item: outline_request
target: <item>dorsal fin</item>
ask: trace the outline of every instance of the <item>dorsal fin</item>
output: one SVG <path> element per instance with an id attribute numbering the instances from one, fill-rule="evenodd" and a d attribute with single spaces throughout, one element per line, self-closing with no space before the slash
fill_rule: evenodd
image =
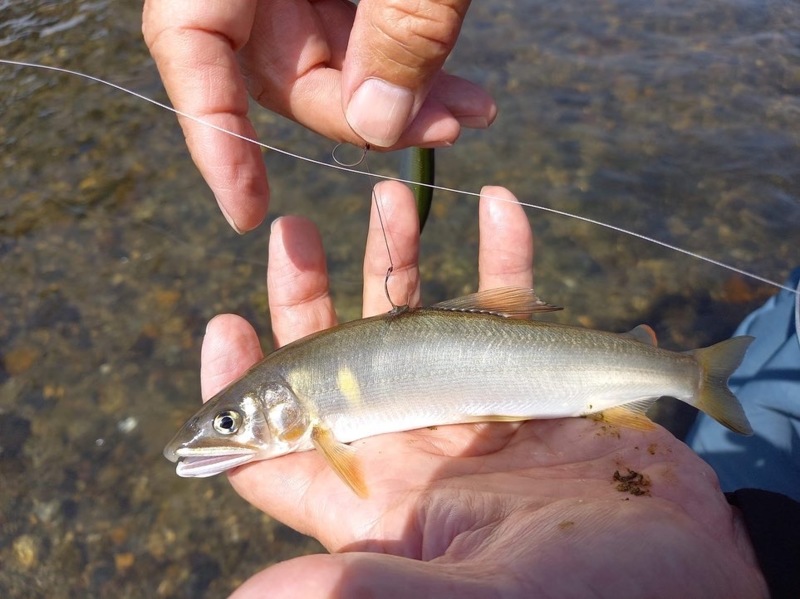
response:
<path id="1" fill-rule="evenodd" d="M 634 340 L 650 346 L 657 347 L 657 337 L 653 329 L 649 326 L 645 324 L 640 324 L 629 331 L 625 333 L 621 333 L 620 335 Z"/>
<path id="2" fill-rule="evenodd" d="M 494 289 L 486 290 L 434 304 L 430 309 L 464 312 L 490 314 L 504 317 L 521 316 L 529 316 L 534 313 L 558 311 L 563 309 L 540 300 L 532 288 L 503 287 Z"/>

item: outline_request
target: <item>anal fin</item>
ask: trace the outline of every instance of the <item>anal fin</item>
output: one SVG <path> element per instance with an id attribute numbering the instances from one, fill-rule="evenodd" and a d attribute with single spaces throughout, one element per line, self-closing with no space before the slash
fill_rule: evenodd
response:
<path id="1" fill-rule="evenodd" d="M 312 430 L 311 439 L 314 446 L 323 456 L 336 473 L 359 497 L 364 498 L 368 497 L 368 490 L 361 471 L 360 465 L 356 457 L 356 450 L 351 446 L 338 442 L 327 428 L 320 425 L 315 425 Z"/>
<path id="2" fill-rule="evenodd" d="M 655 423 L 647 417 L 645 413 L 657 398 L 649 398 L 637 401 L 607 409 L 593 416 L 597 419 L 606 422 L 626 428 L 643 431 L 650 431 L 656 428 Z"/>

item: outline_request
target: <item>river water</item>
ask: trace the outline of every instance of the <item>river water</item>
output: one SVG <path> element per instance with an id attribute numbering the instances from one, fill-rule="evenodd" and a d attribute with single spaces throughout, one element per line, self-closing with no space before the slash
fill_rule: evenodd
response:
<path id="1" fill-rule="evenodd" d="M 230 231 L 189 158 L 173 115 L 117 91 L 65 74 L 0 65 L 0 487 L 0 597 L 221 597 L 262 567 L 320 547 L 249 507 L 231 491 L 225 479 L 182 480 L 160 454 L 165 442 L 199 402 L 199 350 L 206 322 L 218 312 L 239 312 L 262 330 L 265 349 L 271 346 L 264 278 L 268 225 L 242 238 Z M 454 148 L 438 153 L 438 183 L 475 192 L 484 184 L 505 184 L 522 199 L 625 227 L 780 281 L 800 259 L 800 4 L 775 0 L 540 1 L 499 1 L 474 4 L 449 68 L 488 87 L 497 99 L 501 116 L 489 132 L 466 132 Z M 537 238 L 537 287 L 542 298 L 567 307 L 560 320 L 618 331 L 647 321 L 667 347 L 685 349 L 726 338 L 743 315 L 775 290 L 718 267 L 573 219 L 530 211 Z M 65 67 L 114 81 L 158 100 L 166 99 L 140 35 L 140 2 L 130 0 L 0 2 L 0 57 Z M 318 222 L 328 249 L 334 295 L 343 320 L 359 316 L 360 261 L 368 211 L 370 181 L 265 152 L 274 197 L 269 216 L 305 214 Z M 467 196 L 438 193 L 421 249 L 426 302 L 475 290 L 478 204 Z M 333 144 L 262 110 L 251 114 L 264 142 L 330 163 Z M 396 157 L 375 157 L 372 169 L 393 173 Z"/>

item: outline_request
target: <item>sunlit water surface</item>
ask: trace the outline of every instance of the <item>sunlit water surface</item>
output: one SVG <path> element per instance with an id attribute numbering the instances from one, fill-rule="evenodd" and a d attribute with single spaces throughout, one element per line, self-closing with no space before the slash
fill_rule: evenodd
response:
<path id="1" fill-rule="evenodd" d="M 229 230 L 192 164 L 173 116 L 117 91 L 75 77 L 0 65 L 0 356 L 0 594 L 4 597 L 219 597 L 268 564 L 320 547 L 251 509 L 231 491 L 225 479 L 181 480 L 160 454 L 164 443 L 199 402 L 199 349 L 206 322 L 218 312 L 237 312 L 258 325 L 267 349 L 271 346 L 264 280 L 268 225 L 242 238 Z M 610 222 L 780 281 L 800 259 L 800 7 L 783 1 L 518 1 L 501 0 L 474 5 L 449 69 L 485 85 L 497 98 L 501 116 L 489 132 L 466 132 L 455 148 L 438 153 L 439 184 L 474 192 L 487 183 L 507 185 L 524 200 Z M 579 221 L 530 211 L 537 238 L 537 284 L 541 297 L 567 307 L 561 321 L 620 331 L 645 321 L 655 328 L 665 346 L 685 349 L 725 338 L 742 316 L 774 290 L 716 267 Z M 140 1 L 52 2 L 0 2 L 0 57 L 65 67 L 100 76 L 162 101 L 166 98 L 140 36 Z M 334 293 L 343 320 L 359 316 L 360 265 L 371 181 L 266 152 L 273 197 L 269 219 L 293 212 L 316 220 L 327 245 Z M 425 299 L 432 302 L 476 289 L 477 205 L 473 198 L 439 193 L 422 244 Z M 329 163 L 333 145 L 261 110 L 251 115 L 264 141 Z M 371 169 L 393 173 L 397 158 L 371 157 Z"/>

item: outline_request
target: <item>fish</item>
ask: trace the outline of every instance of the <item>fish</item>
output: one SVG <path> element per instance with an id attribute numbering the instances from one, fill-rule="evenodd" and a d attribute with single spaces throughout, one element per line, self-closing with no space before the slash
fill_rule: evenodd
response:
<path id="1" fill-rule="evenodd" d="M 753 337 L 736 337 L 706 348 L 678 352 L 657 348 L 654 331 L 644 324 L 620 334 L 520 317 L 561 309 L 539 299 L 533 289 L 503 288 L 480 292 L 422 308 L 402 307 L 374 317 L 356 320 L 302 338 L 275 350 L 202 406 L 180 429 L 163 451 L 181 477 L 206 477 L 252 462 L 316 448 L 342 480 L 361 498 L 369 495 L 351 441 L 383 434 L 451 424 L 590 416 L 645 431 L 656 426 L 644 413 L 659 396 L 671 396 L 698 408 L 731 430 L 748 436 L 753 431 L 741 405 L 726 383 L 740 363 Z"/>

